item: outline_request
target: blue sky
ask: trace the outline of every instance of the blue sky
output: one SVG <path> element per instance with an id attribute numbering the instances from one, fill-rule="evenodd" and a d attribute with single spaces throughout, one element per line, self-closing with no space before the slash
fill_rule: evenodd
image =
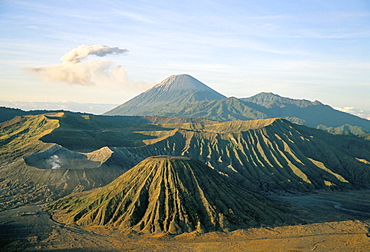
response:
<path id="1" fill-rule="evenodd" d="M 0 102 L 58 102 L 120 104 L 171 75 L 185 73 L 193 76 L 226 96 L 247 97 L 262 92 L 272 92 L 286 97 L 317 100 L 335 107 L 351 107 L 370 111 L 370 0 L 342 1 L 338 0 L 246 1 L 84 1 L 13 1 L 1 0 L 0 6 Z M 105 68 L 99 68 L 104 75 L 96 77 L 94 84 L 88 85 L 72 84 L 36 75 L 28 69 L 63 65 L 60 58 L 81 45 L 102 45 L 127 49 L 128 53 L 107 55 L 103 58 L 91 55 L 81 60 L 85 71 L 94 71 L 96 65 L 105 64 Z"/>

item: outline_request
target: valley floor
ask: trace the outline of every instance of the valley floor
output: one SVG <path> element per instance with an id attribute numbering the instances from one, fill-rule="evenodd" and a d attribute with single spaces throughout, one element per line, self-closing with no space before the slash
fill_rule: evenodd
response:
<path id="1" fill-rule="evenodd" d="M 69 226 L 53 221 L 49 213 L 42 211 L 41 206 L 29 205 L 0 212 L 0 251 L 7 251 L 125 251 L 129 250 L 134 251 L 289 251 L 293 252 L 304 251 L 370 251 L 370 190 L 366 191 L 336 192 L 320 192 L 313 194 L 298 196 L 294 195 L 278 196 L 278 198 L 289 202 L 295 207 L 299 208 L 297 214 L 309 224 L 302 225 L 277 227 L 273 228 L 265 227 L 240 230 L 228 233 L 215 232 L 203 234 L 190 233 L 176 236 L 162 235 L 153 236 L 137 235 L 123 235 L 107 229 L 96 227 L 82 229 L 77 227 Z"/>

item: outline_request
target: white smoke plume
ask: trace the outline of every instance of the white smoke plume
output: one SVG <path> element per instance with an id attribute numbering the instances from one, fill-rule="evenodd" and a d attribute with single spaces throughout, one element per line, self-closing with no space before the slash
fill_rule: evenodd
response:
<path id="1" fill-rule="evenodd" d="M 86 45 L 82 45 L 77 48 L 70 51 L 70 52 L 65 55 L 61 57 L 61 60 L 67 63 L 69 62 L 72 63 L 79 63 L 81 59 L 85 58 L 90 55 L 95 55 L 101 57 L 103 57 L 109 54 L 121 54 L 126 53 L 129 51 L 126 49 L 121 49 L 117 47 L 110 47 L 103 45 L 91 45 L 93 46 Z"/>
<path id="2" fill-rule="evenodd" d="M 61 168 L 61 161 L 58 156 L 59 155 L 55 155 L 51 156 L 48 160 L 47 158 L 46 162 L 52 165 L 51 169 L 57 169 Z"/>
<path id="3" fill-rule="evenodd" d="M 39 67 L 26 67 L 26 69 L 41 79 L 52 82 L 65 82 L 69 84 L 74 84 L 86 86 L 104 85 L 105 86 L 118 86 L 130 90 L 142 90 L 147 88 L 148 84 L 138 81 L 134 81 L 128 78 L 125 68 L 115 64 L 111 61 L 103 60 L 93 60 L 85 59 L 90 55 L 94 55 L 99 57 L 103 57 L 112 54 L 125 54 L 129 50 L 116 47 L 111 47 L 103 45 L 82 45 L 72 50 L 60 58 L 64 62 L 58 65 Z"/>

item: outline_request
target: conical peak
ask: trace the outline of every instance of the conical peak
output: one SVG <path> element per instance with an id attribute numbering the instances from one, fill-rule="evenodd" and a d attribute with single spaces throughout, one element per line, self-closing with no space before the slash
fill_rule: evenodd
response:
<path id="1" fill-rule="evenodd" d="M 154 175 L 160 173 L 164 170 L 167 170 L 169 172 L 166 172 L 167 176 L 172 173 L 182 173 L 186 170 L 192 170 L 196 169 L 196 170 L 200 169 L 204 171 L 204 169 L 208 170 L 209 168 L 205 165 L 199 162 L 188 157 L 178 156 L 172 156 L 163 155 L 159 156 L 155 156 L 149 157 L 142 161 L 130 170 L 128 174 L 133 174 L 133 177 L 141 176 L 142 174 L 146 174 L 145 176 L 156 176 Z M 122 179 L 127 179 L 127 174 L 125 175 L 121 175 Z"/>
<path id="2" fill-rule="evenodd" d="M 89 194 L 67 198 L 55 203 L 53 208 L 63 214 L 62 218 L 66 222 L 74 222 L 80 225 L 106 225 L 115 227 L 123 231 L 133 231 L 143 233 L 167 233 L 176 234 L 184 232 L 224 231 L 256 225 L 260 222 L 265 223 L 273 223 L 281 218 L 281 212 L 268 202 L 260 197 L 249 192 L 235 185 L 207 166 L 199 161 L 184 157 L 156 156 L 144 160 L 110 184 Z"/>
<path id="3" fill-rule="evenodd" d="M 162 109 L 166 107 L 175 108 L 191 102 L 217 100 L 226 98 L 225 96 L 219 93 L 193 77 L 186 74 L 182 74 L 180 75 L 172 75 L 158 84 L 119 106 L 107 112 L 106 115 L 160 115 L 163 113 Z"/>
<path id="4" fill-rule="evenodd" d="M 131 179 L 127 179 L 128 177 L 134 179 L 138 180 L 143 179 L 145 180 L 149 177 L 154 177 L 166 170 L 166 177 L 173 173 L 182 173 L 186 170 L 192 170 L 197 169 L 206 170 L 210 169 L 206 165 L 199 162 L 190 158 L 181 156 L 175 156 L 161 155 L 159 156 L 154 156 L 146 158 L 131 169 L 126 173 L 122 175 L 115 180 L 120 181 L 119 184 L 123 181 L 127 181 L 131 184 Z"/>
<path id="5" fill-rule="evenodd" d="M 160 83 L 155 86 L 154 85 L 154 89 L 160 89 L 161 91 L 165 91 L 186 90 L 208 90 L 206 91 L 214 90 L 209 87 L 203 83 L 191 76 L 187 74 L 182 74 L 178 75 L 173 75 L 167 78 Z"/>

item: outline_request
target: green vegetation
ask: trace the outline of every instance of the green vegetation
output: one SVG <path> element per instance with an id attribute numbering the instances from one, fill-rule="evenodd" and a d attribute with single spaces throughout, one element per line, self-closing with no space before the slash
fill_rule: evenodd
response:
<path id="1" fill-rule="evenodd" d="M 341 134 L 348 135 L 353 134 L 351 135 L 356 135 L 360 136 L 365 135 L 365 132 L 363 128 L 357 126 L 353 126 L 348 124 L 343 125 L 338 127 L 330 127 L 323 125 L 319 125 L 318 124 L 317 129 L 323 130 L 334 134 Z"/>
<path id="2" fill-rule="evenodd" d="M 106 113 L 108 115 L 154 115 L 170 117 L 201 118 L 218 121 L 250 120 L 272 118 L 278 117 L 286 119 L 294 123 L 300 124 L 338 134 L 350 134 L 361 135 L 370 132 L 370 121 L 350 114 L 338 111 L 318 101 L 313 102 L 306 100 L 286 98 L 272 93 L 261 93 L 251 97 L 238 99 L 234 97 L 227 98 L 220 95 L 215 94 L 210 91 L 187 89 L 186 85 L 182 86 L 180 90 L 171 90 L 171 85 L 169 85 L 163 90 L 157 86 L 141 94 L 127 102 Z M 209 92 L 215 95 L 208 96 L 203 94 Z M 175 82 L 171 84 L 176 87 L 180 84 Z M 192 84 L 191 77 L 188 82 Z"/>
<path id="3" fill-rule="evenodd" d="M 17 116 L 21 116 L 26 114 L 26 112 L 22 110 L 18 109 L 9 108 L 5 107 L 0 107 L 0 123 L 10 120 Z"/>
<path id="4" fill-rule="evenodd" d="M 188 118 L 197 117 L 219 121 L 244 120 L 263 119 L 268 117 L 264 112 L 256 110 L 256 109 L 248 105 L 236 98 L 232 97 L 219 100 L 207 101 L 200 101 L 184 104 L 186 105 L 175 107 L 169 106 L 169 108 L 162 108 L 156 111 L 157 114 L 162 116 L 169 117 L 190 117 Z"/>
<path id="5" fill-rule="evenodd" d="M 184 104 L 178 107 L 171 106 L 158 108 L 153 113 L 167 117 L 198 117 L 213 120 L 221 121 L 244 120 L 250 120 L 272 118 L 280 117 L 295 123 L 302 124 L 311 127 L 317 128 L 337 134 L 349 132 L 353 134 L 360 135 L 370 132 L 370 121 L 356 116 L 335 110 L 329 106 L 316 101 L 312 102 L 305 100 L 297 100 L 281 97 L 277 95 L 269 93 L 262 93 L 253 97 L 249 98 L 238 99 L 233 97 L 219 100 L 209 101 L 200 101 Z"/>
<path id="6" fill-rule="evenodd" d="M 59 126 L 59 121 L 54 119 L 49 119 L 44 115 L 37 116 L 32 116 L 16 117 L 9 121 L 4 122 L 0 124 L 0 162 L 11 161 L 16 159 L 16 158 L 25 156 L 44 149 L 52 145 L 43 143 L 39 139 L 46 135 L 50 133 Z"/>

